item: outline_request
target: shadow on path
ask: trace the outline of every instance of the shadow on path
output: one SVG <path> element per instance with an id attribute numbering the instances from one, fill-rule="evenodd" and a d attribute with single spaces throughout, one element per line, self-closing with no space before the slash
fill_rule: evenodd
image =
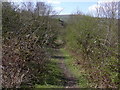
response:
<path id="1" fill-rule="evenodd" d="M 70 58 L 68 57 L 70 56 L 64 56 L 62 52 L 59 51 L 61 50 L 57 50 L 57 53 L 50 58 L 52 58 L 60 61 L 59 62 L 58 64 L 64 75 L 63 79 L 62 77 L 63 80 L 62 81 L 63 85 L 67 88 L 76 88 L 77 82 L 78 84 L 78 79 L 75 78 L 71 73 L 69 69 L 66 65 L 64 61 Z"/>
<path id="2" fill-rule="evenodd" d="M 50 58 L 57 59 L 68 59 L 68 57 L 66 56 L 53 56 Z"/>

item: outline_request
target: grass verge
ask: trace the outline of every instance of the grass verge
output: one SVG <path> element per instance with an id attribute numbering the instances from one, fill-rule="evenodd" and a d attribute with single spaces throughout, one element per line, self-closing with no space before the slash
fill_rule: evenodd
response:
<path id="1" fill-rule="evenodd" d="M 76 63 L 75 65 L 76 59 L 75 60 L 74 56 L 71 55 L 67 50 L 63 48 L 63 49 L 60 50 L 63 52 L 64 56 L 68 57 L 65 59 L 65 63 L 66 65 L 70 70 L 73 75 L 77 78 L 78 78 L 78 87 L 83 88 L 88 88 L 89 86 L 89 84 L 87 78 L 86 79 L 87 76 L 84 69 L 80 68 L 80 65 L 79 67 Z"/>
<path id="2" fill-rule="evenodd" d="M 35 88 L 64 88 L 61 86 L 49 85 L 35 85 Z"/>
<path id="3" fill-rule="evenodd" d="M 58 63 L 58 60 L 54 59 L 51 59 L 47 65 L 46 68 L 46 74 L 45 72 L 42 78 L 44 78 L 44 83 L 37 84 L 36 83 L 35 88 L 63 88 L 63 80 L 64 82 L 63 77 L 64 77 L 62 72 L 58 65 L 59 61 Z"/>

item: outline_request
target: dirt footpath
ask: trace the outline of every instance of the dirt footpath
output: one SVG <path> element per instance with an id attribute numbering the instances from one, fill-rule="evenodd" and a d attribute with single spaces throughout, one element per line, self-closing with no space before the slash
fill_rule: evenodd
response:
<path id="1" fill-rule="evenodd" d="M 56 55 L 52 57 L 55 58 L 57 59 L 55 60 L 59 60 L 59 64 L 58 62 L 59 67 L 62 69 L 64 76 L 64 81 L 63 84 L 64 82 L 64 87 L 67 88 L 77 88 L 76 83 L 77 85 L 77 79 L 73 76 L 68 68 L 65 64 L 64 61 L 67 57 L 68 56 L 64 56 L 59 50 L 56 50 Z"/>

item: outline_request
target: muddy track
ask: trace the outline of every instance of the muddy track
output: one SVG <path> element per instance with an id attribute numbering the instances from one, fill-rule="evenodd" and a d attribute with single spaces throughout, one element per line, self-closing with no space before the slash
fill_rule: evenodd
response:
<path id="1" fill-rule="evenodd" d="M 64 81 L 63 83 L 65 84 L 63 84 L 65 88 L 77 88 L 76 84 L 77 86 L 77 81 L 78 81 L 71 73 L 69 69 L 67 67 L 64 62 L 65 59 L 69 57 L 63 55 L 59 50 L 57 50 L 57 54 L 51 58 L 56 58 L 54 59 L 59 60 L 59 63 L 58 64 L 62 71 L 63 71 L 64 76 L 63 80 L 64 78 L 63 82 Z"/>

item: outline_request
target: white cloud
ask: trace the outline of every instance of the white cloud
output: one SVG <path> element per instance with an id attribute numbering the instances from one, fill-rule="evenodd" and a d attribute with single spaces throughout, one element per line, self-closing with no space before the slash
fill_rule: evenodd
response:
<path id="1" fill-rule="evenodd" d="M 8 0 L 8 2 L 45 2 L 51 4 L 58 4 L 62 3 L 58 0 Z M 6 0 L 4 0 L 4 1 L 5 1 Z"/>
<path id="2" fill-rule="evenodd" d="M 119 2 L 120 0 L 100 0 L 96 3 L 100 4 L 101 3 L 106 3 L 115 2 Z M 98 9 L 100 6 L 96 4 L 93 5 L 88 8 L 89 11 L 95 11 L 97 7 Z"/>
<path id="3" fill-rule="evenodd" d="M 87 9 L 91 12 L 95 12 L 97 8 L 101 7 L 100 6 L 96 4 L 95 4 L 91 6 Z"/>
<path id="4" fill-rule="evenodd" d="M 96 16 L 96 9 L 100 7 L 99 5 L 95 4 L 91 6 L 88 8 L 88 14 L 93 15 L 91 16 Z"/>
<path id="5" fill-rule="evenodd" d="M 45 2 L 52 3 L 52 4 L 58 4 L 62 2 L 96 2 L 100 0 L 22 0 L 23 2 L 35 2 L 35 1 L 39 1 L 40 2 L 40 1 L 45 1 Z M 9 0 L 9 1 L 13 1 L 14 2 L 15 1 L 15 2 L 20 2 L 21 0 Z M 3 1 L 6 1 L 6 0 L 3 0 Z M 106 0 L 103 1 L 106 1 Z M 108 0 L 107 1 L 108 1 Z"/>
<path id="6" fill-rule="evenodd" d="M 112 0 L 8 0 L 10 1 L 21 2 L 19 1 L 27 2 L 29 1 L 30 2 L 40 1 L 38 2 L 43 1 L 53 4 L 60 4 L 62 2 L 107 2 L 114 1 Z M 120 1 L 120 0 L 114 0 L 115 1 Z M 7 0 L 2 0 L 5 1 Z"/>
<path id="7" fill-rule="evenodd" d="M 59 7 L 55 7 L 55 9 L 54 7 L 55 11 L 59 12 L 63 10 L 65 8 Z"/>
<path id="8" fill-rule="evenodd" d="M 99 0 L 98 3 L 103 3 L 114 2 L 119 2 L 120 0 Z"/>
<path id="9" fill-rule="evenodd" d="M 61 2 L 57 0 L 45 0 L 49 3 L 54 4 L 60 4 Z"/>
<path id="10" fill-rule="evenodd" d="M 97 2 L 99 0 L 58 0 L 61 2 Z"/>
<path id="11" fill-rule="evenodd" d="M 97 1 L 98 4 L 93 4 L 95 5 L 90 6 L 88 9 L 89 13 L 93 13 L 91 14 L 95 13 L 94 14 L 96 13 L 96 9 L 100 8 L 100 5 L 98 5 L 101 4 L 114 2 L 119 2 L 120 0 L 98 0 L 98 3 Z"/>

